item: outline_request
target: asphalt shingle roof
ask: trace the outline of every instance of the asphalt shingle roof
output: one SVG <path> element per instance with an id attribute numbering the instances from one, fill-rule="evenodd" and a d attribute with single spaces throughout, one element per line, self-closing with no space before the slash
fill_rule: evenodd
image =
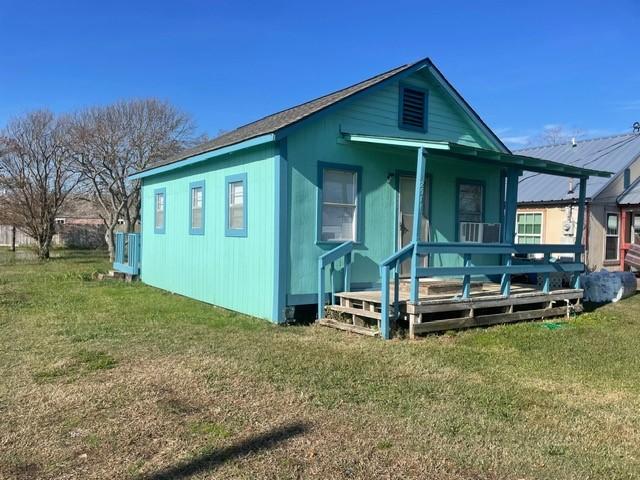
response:
<path id="1" fill-rule="evenodd" d="M 149 168 L 154 168 L 172 163 L 192 156 L 204 153 L 235 144 L 253 138 L 272 133 L 297 122 L 319 111 L 352 95 L 377 84 L 424 61 L 420 61 L 398 67 L 353 85 L 329 94 L 268 116 L 221 135 L 214 139 L 187 150 L 165 160 L 155 163 Z"/>
<path id="2" fill-rule="evenodd" d="M 632 133 L 578 141 L 575 147 L 570 143 L 558 145 L 537 147 L 520 150 L 514 153 L 591 169 L 609 171 L 617 173 L 624 169 L 627 165 L 640 156 L 640 134 Z M 518 202 L 558 202 L 576 200 L 579 192 L 577 188 L 570 194 L 569 189 L 569 179 L 550 175 L 525 172 L 519 183 Z M 612 178 L 589 177 L 587 184 L 587 199 L 597 194 Z"/>

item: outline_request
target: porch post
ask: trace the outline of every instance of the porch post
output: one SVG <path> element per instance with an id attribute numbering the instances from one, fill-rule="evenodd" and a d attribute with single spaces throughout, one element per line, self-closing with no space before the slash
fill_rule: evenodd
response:
<path id="1" fill-rule="evenodd" d="M 515 240 L 515 229 L 517 208 L 518 180 L 520 172 L 514 168 L 509 168 L 507 175 L 507 186 L 504 223 L 502 235 L 502 241 L 506 244 L 513 245 Z M 501 288 L 501 294 L 508 297 L 510 293 L 511 283 L 511 275 L 507 273 L 502 275 Z M 512 262 L 511 255 L 504 255 L 502 260 L 505 265 L 510 266 Z"/>
<path id="2" fill-rule="evenodd" d="M 585 208 L 586 197 L 587 177 L 581 177 L 580 180 L 578 206 L 578 216 L 576 226 L 576 232 L 575 245 L 579 246 L 583 245 Z M 573 280 L 574 288 L 580 288 L 580 275 L 578 271 L 574 276 Z M 582 254 L 577 252 L 575 253 L 575 262 L 577 263 L 582 261 Z"/>
<path id="3" fill-rule="evenodd" d="M 625 269 L 625 265 L 624 261 L 627 243 L 626 240 L 628 232 L 627 230 L 628 212 L 623 207 L 621 210 L 619 232 L 619 253 L 620 267 L 623 272 Z"/>
<path id="4" fill-rule="evenodd" d="M 418 147 L 414 203 L 413 216 L 412 242 L 415 247 L 420 240 L 420 229 L 422 216 L 424 191 L 425 187 L 426 163 L 426 150 L 422 147 Z M 414 247 L 413 251 L 411 267 L 411 287 L 410 298 L 411 302 L 417 302 L 419 295 L 419 279 L 416 277 L 419 259 L 418 249 Z"/>

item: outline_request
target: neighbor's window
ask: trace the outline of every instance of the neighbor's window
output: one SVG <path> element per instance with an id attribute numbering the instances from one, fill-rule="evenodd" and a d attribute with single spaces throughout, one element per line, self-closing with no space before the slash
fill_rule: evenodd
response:
<path id="1" fill-rule="evenodd" d="M 190 234 L 204 234 L 204 181 L 191 183 L 190 193 L 191 191 L 190 200 Z"/>
<path id="2" fill-rule="evenodd" d="M 345 170 L 329 168 L 324 168 L 322 176 L 322 204 L 321 219 L 322 219 L 320 240 L 334 242 L 356 240 L 357 224 L 357 172 L 352 170 Z"/>
<path id="3" fill-rule="evenodd" d="M 618 260 L 619 246 L 619 215 L 615 213 L 608 213 L 607 216 L 606 230 L 605 247 L 605 260 Z"/>
<path id="4" fill-rule="evenodd" d="M 165 212 L 166 206 L 165 197 L 166 195 L 164 190 L 160 190 L 155 192 L 155 218 L 154 225 L 155 233 L 165 233 Z"/>
<path id="5" fill-rule="evenodd" d="M 482 184 L 478 183 L 459 183 L 458 188 L 458 220 L 461 222 L 483 222 L 483 202 L 484 188 Z"/>
<path id="6" fill-rule="evenodd" d="M 227 205 L 226 216 L 226 232 L 227 236 L 247 236 L 247 225 L 246 202 L 247 195 L 246 188 L 246 174 L 241 174 L 227 177 L 226 182 Z"/>
<path id="7" fill-rule="evenodd" d="M 634 237 L 631 242 L 632 243 L 637 243 L 638 239 L 640 239 L 640 214 L 634 214 L 633 217 L 633 229 Z"/>
<path id="8" fill-rule="evenodd" d="M 542 220 L 542 213 L 517 213 L 517 241 L 521 244 L 541 244 Z"/>

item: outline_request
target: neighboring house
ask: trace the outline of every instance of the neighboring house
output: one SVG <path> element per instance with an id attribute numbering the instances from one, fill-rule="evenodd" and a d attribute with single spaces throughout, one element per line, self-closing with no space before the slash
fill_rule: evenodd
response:
<path id="1" fill-rule="evenodd" d="M 105 230 L 104 223 L 91 204 L 85 201 L 74 198 L 66 201 L 55 219 L 56 231 L 52 242 L 54 246 L 74 248 L 97 248 L 107 246 L 104 238 Z M 0 246 L 11 246 L 14 234 L 12 225 L 0 225 Z M 15 246 L 34 246 L 37 242 L 27 234 L 16 228 L 15 233 Z"/>
<path id="2" fill-rule="evenodd" d="M 54 244 L 58 246 L 63 246 L 73 248 L 93 248 L 106 247 L 106 243 L 104 237 L 106 229 L 103 221 L 93 205 L 89 202 L 74 198 L 65 202 L 61 210 L 55 220 L 56 224 L 56 234 L 54 237 Z"/>
<path id="3" fill-rule="evenodd" d="M 140 274 L 143 283 L 278 323 L 288 321 L 298 306 L 316 305 L 319 318 L 325 316 L 325 301 L 342 304 L 330 307 L 331 313 L 348 315 L 352 322 L 337 327 L 362 332 L 361 323 L 372 319 L 382 337 L 389 338 L 395 322 L 408 322 L 411 333 L 565 314 L 568 300 L 577 311 L 582 292 L 575 281 L 570 289 L 550 291 L 548 281 L 540 292 L 532 288 L 521 294 L 511 283 L 511 275 L 533 272 L 547 276 L 553 271 L 581 272 L 581 245 L 541 246 L 514 246 L 518 177 L 525 171 L 580 177 L 583 190 L 588 176 L 608 174 L 512 154 L 428 59 L 386 72 L 354 85 L 246 125 L 131 176 L 142 181 L 142 233 L 117 235 L 115 268 L 125 273 Z M 540 264 L 512 265 L 512 253 L 570 251 L 577 261 L 563 265 Z M 457 292 L 437 305 L 432 303 L 433 288 L 444 286 L 423 279 L 458 277 L 448 288 Z M 474 296 L 479 287 L 470 280 L 496 278 L 500 285 L 487 284 L 481 299 Z M 430 322 L 436 309 L 441 320 Z M 391 299 L 389 280 L 395 285 Z"/>
<path id="4" fill-rule="evenodd" d="M 560 145 L 544 146 L 520 150 L 516 153 L 550 160 L 570 165 L 611 171 L 616 173 L 610 178 L 591 177 L 587 183 L 586 202 L 588 215 L 584 222 L 583 232 L 577 232 L 578 180 L 543 175 L 525 174 L 520 180 L 518 200 L 517 233 L 517 243 L 575 243 L 576 233 L 585 238 L 586 256 L 585 262 L 590 269 L 597 270 L 604 267 L 615 271 L 622 267 L 625 243 L 630 243 L 632 226 L 640 233 L 640 199 L 636 192 L 640 173 L 640 133 L 626 134 L 594 139 L 575 141 Z"/>

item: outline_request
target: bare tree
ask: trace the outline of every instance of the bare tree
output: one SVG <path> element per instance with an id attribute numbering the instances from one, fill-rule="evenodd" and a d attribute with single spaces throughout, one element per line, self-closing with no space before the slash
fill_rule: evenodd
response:
<path id="1" fill-rule="evenodd" d="M 8 200 L 6 207 L 9 215 L 20 225 L 22 230 L 36 240 L 39 258 L 44 259 L 49 258 L 51 244 L 55 230 L 55 218 L 66 198 L 78 183 L 78 176 L 71 167 L 69 147 L 69 121 L 65 118 L 59 118 L 49 111 L 41 110 L 32 112 L 10 121 L 0 137 L 0 189 Z"/>
<path id="2" fill-rule="evenodd" d="M 542 132 L 534 143 L 542 145 L 557 145 L 570 142 L 572 138 L 578 138 L 584 136 L 584 132 L 581 130 L 576 128 L 568 131 L 561 125 L 549 125 L 544 128 Z"/>
<path id="3" fill-rule="evenodd" d="M 192 144 L 194 125 L 190 117 L 168 103 L 154 99 L 123 101 L 104 107 L 95 107 L 84 110 L 76 115 L 73 122 L 73 140 L 76 164 L 84 179 L 85 197 L 95 204 L 106 226 L 105 240 L 109 248 L 110 258 L 114 259 L 114 246 L 113 235 L 120 219 L 124 220 L 124 229 L 131 232 L 140 218 L 140 182 L 127 179 L 130 175 L 172 155 Z"/>

